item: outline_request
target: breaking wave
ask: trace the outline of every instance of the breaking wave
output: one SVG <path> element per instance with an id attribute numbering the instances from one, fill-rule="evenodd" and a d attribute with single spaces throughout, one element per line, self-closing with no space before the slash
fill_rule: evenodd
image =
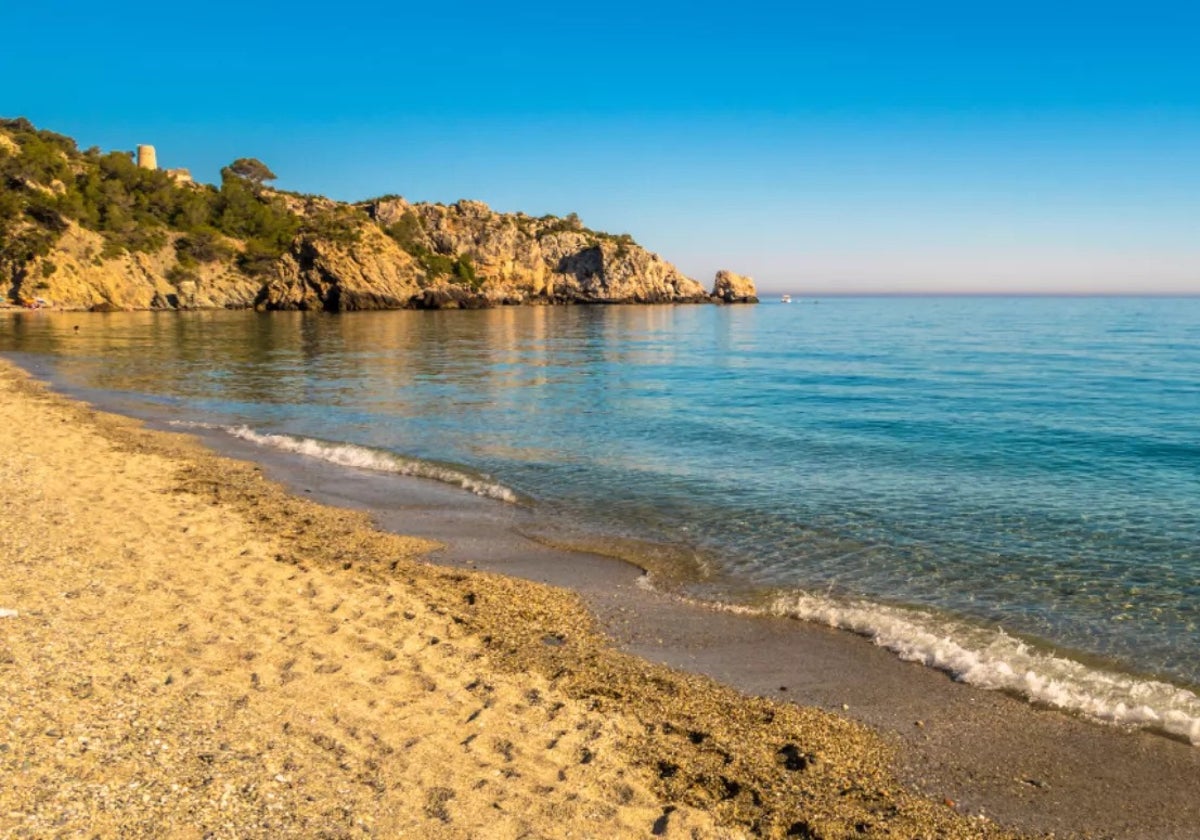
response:
<path id="1" fill-rule="evenodd" d="M 172 425 L 194 428 L 218 429 L 234 437 L 257 445 L 326 461 L 337 465 L 432 480 L 459 487 L 477 495 L 515 504 L 521 501 L 517 493 L 483 475 L 477 475 L 449 466 L 427 461 L 399 456 L 389 452 L 353 444 L 330 442 L 317 439 L 281 434 L 260 433 L 247 426 L 226 426 L 188 421 L 174 421 Z"/>
<path id="2" fill-rule="evenodd" d="M 800 591 L 780 595 L 765 609 L 724 605 L 724 609 L 796 618 L 854 632 L 897 654 L 901 658 L 945 671 L 956 679 L 980 688 L 1012 692 L 1034 703 L 1077 713 L 1102 722 L 1158 730 L 1200 746 L 1200 698 L 1192 691 L 1168 683 L 1095 668 L 1051 652 L 1039 650 L 1000 629 L 992 630 L 928 613 L 857 600 L 844 601 Z"/>
<path id="3" fill-rule="evenodd" d="M 426 461 L 398 456 L 391 453 L 354 444 L 329 442 L 316 439 L 288 435 L 259 433 L 246 426 L 237 426 L 224 429 L 232 436 L 255 444 L 322 460 L 340 465 L 433 480 L 460 487 L 477 495 L 516 504 L 521 500 L 514 491 L 481 475 L 473 475 L 458 469 Z"/>

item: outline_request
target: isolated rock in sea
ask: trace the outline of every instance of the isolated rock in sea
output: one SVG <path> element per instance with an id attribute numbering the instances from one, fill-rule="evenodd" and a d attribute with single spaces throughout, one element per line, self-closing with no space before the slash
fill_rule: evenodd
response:
<path id="1" fill-rule="evenodd" d="M 725 303 L 758 303 L 755 284 L 752 278 L 740 275 L 728 270 L 717 271 L 714 282 L 712 293 L 713 298 Z"/>

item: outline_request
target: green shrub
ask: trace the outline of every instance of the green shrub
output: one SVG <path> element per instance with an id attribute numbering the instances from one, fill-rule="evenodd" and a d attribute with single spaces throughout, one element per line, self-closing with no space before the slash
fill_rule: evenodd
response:
<path id="1" fill-rule="evenodd" d="M 301 222 L 300 232 L 346 246 L 354 244 L 361 240 L 363 224 L 369 221 L 365 213 L 357 209 L 346 207 L 336 207 L 313 213 Z"/>
<path id="2" fill-rule="evenodd" d="M 238 257 L 237 262 L 240 269 L 244 272 L 251 275 L 262 275 L 268 273 L 276 264 L 283 253 L 282 249 L 276 247 L 275 244 L 255 239 L 247 242 L 245 249 Z"/>
<path id="3" fill-rule="evenodd" d="M 430 279 L 439 279 L 450 275 L 455 271 L 456 260 L 449 256 L 438 254 L 423 249 L 414 255 L 425 270 Z"/>
<path id="4" fill-rule="evenodd" d="M 60 234 L 67 229 L 68 224 L 59 211 L 55 199 L 42 193 L 36 193 L 28 198 L 25 207 L 25 215 L 46 230 L 55 234 Z"/>
<path id="5" fill-rule="evenodd" d="M 403 249 L 411 253 L 415 253 L 414 249 L 423 248 L 425 226 L 423 218 L 413 211 L 409 209 L 394 223 L 384 228 L 385 232 Z"/>
<path id="6" fill-rule="evenodd" d="M 177 257 L 181 263 L 208 263 L 228 259 L 236 252 L 224 241 L 224 237 L 215 228 L 203 226 L 178 239 L 175 244 Z"/>
<path id="7" fill-rule="evenodd" d="M 472 258 L 469 254 L 463 253 L 458 256 L 454 263 L 452 270 L 454 282 L 465 285 L 477 290 L 480 286 L 482 281 L 477 276 Z"/>
<path id="8" fill-rule="evenodd" d="M 178 287 L 181 283 L 188 281 L 194 281 L 198 280 L 198 276 L 195 271 L 187 267 L 180 265 L 176 265 L 167 270 L 165 276 L 168 282 Z"/>

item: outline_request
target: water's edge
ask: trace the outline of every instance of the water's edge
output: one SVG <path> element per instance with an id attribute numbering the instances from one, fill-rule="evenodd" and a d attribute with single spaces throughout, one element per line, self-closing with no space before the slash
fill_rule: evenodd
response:
<path id="1" fill-rule="evenodd" d="M 293 490 L 332 504 L 366 509 L 388 530 L 441 540 L 453 546 L 441 560 L 461 564 L 478 562 L 495 570 L 594 592 L 619 585 L 627 596 L 630 582 L 645 592 L 657 585 L 661 595 L 675 597 L 672 574 L 680 571 L 680 563 L 656 564 L 634 550 L 589 551 L 586 541 L 526 539 L 526 534 L 542 525 L 529 500 L 491 478 L 459 465 L 431 462 L 346 443 L 263 433 L 242 425 L 231 426 L 162 416 L 117 394 L 71 388 L 53 378 L 53 369 L 8 356 L 55 390 L 109 412 L 132 416 L 161 430 L 190 432 L 220 454 L 261 463 Z M 707 597 L 684 598 L 695 607 L 756 617 L 794 619 L 842 630 L 867 639 L 905 661 L 919 663 L 976 688 L 1005 692 L 1029 702 L 1080 715 L 1099 723 L 1141 728 L 1200 746 L 1200 697 L 1188 688 L 1111 669 L 1093 667 L 1041 645 L 992 629 L 928 611 L 800 590 L 763 593 L 737 601 Z"/>
<path id="2" fill-rule="evenodd" d="M 297 495 L 335 506 L 368 511 L 382 529 L 445 541 L 448 547 L 429 558 L 434 562 L 502 573 L 572 589 L 580 595 L 618 647 L 644 659 L 710 677 L 748 694 L 828 709 L 856 719 L 904 745 L 894 769 L 905 783 L 938 801 L 952 800 L 956 809 L 1032 833 L 1083 831 L 1124 840 L 1143 837 L 1150 826 L 1158 838 L 1185 840 L 1200 819 L 1200 804 L 1193 795 L 1200 778 L 1200 750 L 1147 732 L 1093 724 L 1077 716 L 1042 711 L 1003 692 L 978 691 L 935 670 L 906 662 L 861 637 L 808 622 L 726 612 L 692 604 L 645 587 L 639 570 L 611 558 L 549 549 L 520 536 L 528 510 L 434 481 L 349 468 L 284 451 L 269 450 L 214 430 L 196 429 L 192 436 L 218 454 L 260 464 L 265 475 Z M 142 418 L 150 428 L 173 429 L 129 410 L 112 412 Z M 110 410 L 99 399 L 84 400 L 101 410 Z"/>

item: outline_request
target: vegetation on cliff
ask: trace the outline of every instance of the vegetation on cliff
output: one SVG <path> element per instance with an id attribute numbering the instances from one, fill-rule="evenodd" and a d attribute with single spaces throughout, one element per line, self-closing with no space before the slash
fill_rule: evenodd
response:
<path id="1" fill-rule="evenodd" d="M 139 167 L 127 151 L 80 150 L 73 138 L 37 128 L 26 119 L 0 119 L 0 274 L 7 297 L 16 304 L 39 300 L 70 308 L 137 308 L 234 307 L 329 309 L 471 306 L 540 302 L 673 302 L 709 300 L 709 293 L 665 261 L 639 247 L 628 234 L 614 235 L 587 229 L 574 213 L 564 218 L 495 213 L 481 203 L 411 204 L 393 195 L 353 205 L 269 188 L 276 176 L 262 161 L 242 157 L 221 170 L 220 186 L 179 181 L 170 172 Z"/>

